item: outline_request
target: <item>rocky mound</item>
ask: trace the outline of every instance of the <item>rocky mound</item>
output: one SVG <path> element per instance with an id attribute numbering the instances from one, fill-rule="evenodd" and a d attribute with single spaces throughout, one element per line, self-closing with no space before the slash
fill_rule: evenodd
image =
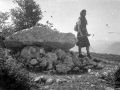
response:
<path id="1" fill-rule="evenodd" d="M 52 30 L 47 28 L 35 26 L 34 27 L 20 31 L 19 31 L 16 33 L 15 33 L 12 35 L 6 38 L 4 42 L 7 48 L 13 49 L 18 48 L 23 48 L 24 46 L 28 46 L 32 45 L 37 46 L 41 46 L 47 48 L 59 48 L 63 50 L 68 50 L 74 47 L 74 46 L 76 42 L 76 40 L 75 35 L 74 35 L 71 33 L 61 33 L 57 31 Z"/>
<path id="2" fill-rule="evenodd" d="M 43 71 L 50 71 L 61 74 L 65 74 L 73 72 L 80 72 L 84 68 L 89 69 L 94 67 L 95 68 L 102 68 L 103 66 L 102 67 L 100 60 L 99 62 L 97 61 L 96 63 L 96 59 L 91 59 L 91 60 L 88 58 L 87 57 L 83 58 L 78 58 L 77 54 L 74 52 L 65 52 L 64 50 L 60 49 L 55 49 L 50 52 L 45 50 L 43 47 L 31 46 L 26 46 L 28 47 L 24 47 L 20 53 L 20 54 L 19 58 L 20 57 L 19 61 L 24 63 L 27 67 L 28 68 L 31 70 L 40 72 Z"/>
<path id="3" fill-rule="evenodd" d="M 96 59 L 90 59 L 86 57 L 84 58 L 78 58 L 78 57 L 77 53 L 69 51 L 69 49 L 70 49 L 75 46 L 76 40 L 75 35 L 74 35 L 70 33 L 60 33 L 60 32 L 49 29 L 48 28 L 40 27 L 39 27 L 36 26 L 29 29 L 26 29 L 22 31 L 17 32 L 10 36 L 5 39 L 4 42 L 7 48 L 9 48 L 13 50 L 18 49 L 17 52 L 16 51 L 11 53 L 15 59 L 19 62 L 24 64 L 25 67 L 29 70 L 34 72 L 51 71 L 55 73 L 64 74 L 66 74 L 74 72 L 79 72 L 90 69 L 91 68 L 95 68 L 100 69 L 104 67 L 98 59 L 96 63 Z M 19 50 L 19 47 L 20 48 L 22 49 Z"/>
<path id="4" fill-rule="evenodd" d="M 2 87 L 2 90 L 9 90 L 7 89 L 16 90 L 20 89 L 23 90 L 31 90 L 29 89 L 30 87 L 35 88 L 44 88 L 51 87 L 50 85 L 54 85 L 52 87 L 54 87 L 58 88 L 58 86 L 63 87 L 63 85 L 65 85 L 64 87 L 73 85 L 74 83 L 75 85 L 75 87 L 80 86 L 83 88 L 84 87 L 88 85 L 90 85 L 93 90 L 93 85 L 95 86 L 94 88 L 98 87 L 97 85 L 99 84 L 100 86 L 106 83 L 107 84 L 111 83 L 116 85 L 116 87 L 119 87 L 120 83 L 120 80 L 119 75 L 120 69 L 113 65 L 111 65 L 115 67 L 114 68 L 110 65 L 114 63 L 112 62 L 106 67 L 103 66 L 108 64 L 105 64 L 111 61 L 107 61 L 96 59 L 88 59 L 87 57 L 83 58 L 77 58 L 77 53 L 73 52 L 64 52 L 63 50 L 59 49 L 53 50 L 50 52 L 49 52 L 43 49 L 45 48 L 34 46 L 27 46 L 18 53 L 20 54 L 16 56 L 18 57 L 14 57 L 15 54 L 11 55 L 10 50 L 0 48 L 0 82 L 0 90 Z M 53 71 L 53 70 L 57 73 L 62 73 L 64 74 L 75 71 L 78 72 L 83 69 L 83 67 L 87 69 L 89 73 L 85 74 L 73 75 L 64 75 L 64 77 L 59 75 L 45 75 L 47 74 L 42 75 L 39 73 L 31 72 L 27 70 L 28 66 L 31 69 L 38 69 L 40 73 L 40 68 L 44 67 L 44 69 L 42 70 Z M 108 84 L 107 87 L 104 88 L 107 90 L 113 90 L 113 89 L 108 87 Z M 92 70 L 95 69 L 99 69 L 103 68 L 104 67 L 103 72 L 101 69 L 99 73 L 98 71 L 100 70 Z M 48 68 L 49 66 L 51 67 L 52 65 L 52 68 Z M 46 68 L 44 66 L 45 64 Z M 74 86 L 72 89 L 73 90 Z M 97 80 L 97 84 L 96 82 Z"/>

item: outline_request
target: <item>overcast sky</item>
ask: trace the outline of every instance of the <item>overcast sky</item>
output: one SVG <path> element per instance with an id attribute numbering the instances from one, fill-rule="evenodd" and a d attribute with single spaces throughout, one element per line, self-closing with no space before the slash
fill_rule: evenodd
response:
<path id="1" fill-rule="evenodd" d="M 90 34 L 94 34 L 95 36 L 92 37 L 91 35 L 89 38 L 91 40 L 98 40 L 115 41 L 120 41 L 120 0 L 35 0 L 40 6 L 43 13 L 43 19 L 40 21 L 43 23 L 45 23 L 47 20 L 53 23 L 54 27 L 58 29 L 61 32 L 66 32 L 64 33 L 71 32 L 76 35 L 76 33 L 73 29 L 78 17 L 79 17 L 79 14 L 82 9 L 86 9 L 87 10 L 87 14 L 86 17 L 88 21 L 88 25 L 87 27 L 88 31 Z M 13 8 L 17 5 L 12 2 L 14 0 L 0 0 L 0 11 L 5 12 L 5 11 L 9 11 L 9 9 Z"/>

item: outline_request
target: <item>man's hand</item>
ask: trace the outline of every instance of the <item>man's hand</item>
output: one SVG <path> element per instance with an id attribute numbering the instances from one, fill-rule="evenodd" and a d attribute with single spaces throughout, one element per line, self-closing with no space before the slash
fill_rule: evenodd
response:
<path id="1" fill-rule="evenodd" d="M 81 38 L 83 35 L 81 32 L 80 34 Z"/>
<path id="2" fill-rule="evenodd" d="M 87 34 L 87 36 L 91 36 L 91 34 Z"/>
<path id="3" fill-rule="evenodd" d="M 83 35 L 79 34 L 82 36 L 78 36 L 78 38 L 81 37 L 90 36 L 91 34 L 84 35 L 82 34 Z"/>

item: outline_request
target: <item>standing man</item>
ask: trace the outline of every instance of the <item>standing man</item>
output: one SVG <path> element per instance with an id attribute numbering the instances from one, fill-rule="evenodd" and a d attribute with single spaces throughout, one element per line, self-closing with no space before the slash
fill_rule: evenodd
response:
<path id="1" fill-rule="evenodd" d="M 86 47 L 87 55 L 87 57 L 91 58 L 89 48 L 90 44 L 87 36 L 90 36 L 90 33 L 89 35 L 86 27 L 87 25 L 88 24 L 85 16 L 86 16 L 86 11 L 84 8 L 80 13 L 80 18 L 79 16 L 78 20 L 76 24 L 77 24 L 77 29 L 78 29 L 77 33 L 77 37 L 78 41 L 76 45 L 78 46 L 79 50 L 79 57 L 82 58 L 86 56 L 82 55 L 81 50 L 82 47 Z"/>

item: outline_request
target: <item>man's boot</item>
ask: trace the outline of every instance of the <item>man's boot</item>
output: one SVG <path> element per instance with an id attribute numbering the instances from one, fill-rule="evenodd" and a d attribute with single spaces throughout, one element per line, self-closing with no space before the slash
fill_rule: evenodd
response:
<path id="1" fill-rule="evenodd" d="M 78 57 L 80 58 L 84 58 L 85 56 L 81 54 L 80 53 Z"/>
<path id="2" fill-rule="evenodd" d="M 91 53 L 87 53 L 87 57 L 90 59 L 92 59 L 92 58 L 90 54 Z"/>

